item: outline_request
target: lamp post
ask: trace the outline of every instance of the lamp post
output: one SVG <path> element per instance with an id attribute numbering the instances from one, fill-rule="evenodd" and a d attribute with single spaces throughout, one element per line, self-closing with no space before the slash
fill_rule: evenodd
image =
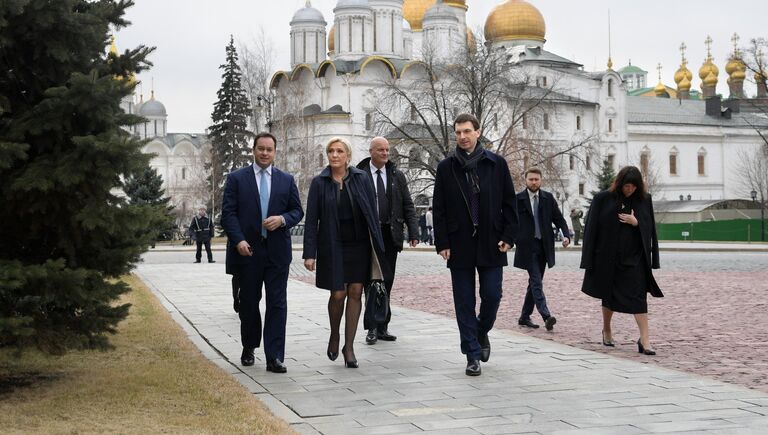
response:
<path id="1" fill-rule="evenodd" d="M 761 200 L 760 206 L 761 224 L 761 235 L 760 239 L 761 241 L 765 241 L 765 233 L 764 210 L 764 205 Z M 756 190 L 752 190 L 750 193 L 753 202 L 756 202 L 758 192 Z"/>

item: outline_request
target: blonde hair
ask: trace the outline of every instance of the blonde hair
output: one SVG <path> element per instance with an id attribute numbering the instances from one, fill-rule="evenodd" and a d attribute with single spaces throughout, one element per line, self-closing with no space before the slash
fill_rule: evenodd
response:
<path id="1" fill-rule="evenodd" d="M 349 161 L 351 161 L 352 155 L 352 151 L 351 146 L 349 142 L 343 138 L 339 137 L 333 137 L 327 142 L 325 149 L 327 155 L 332 144 L 338 143 L 342 144 L 348 156 Z"/>

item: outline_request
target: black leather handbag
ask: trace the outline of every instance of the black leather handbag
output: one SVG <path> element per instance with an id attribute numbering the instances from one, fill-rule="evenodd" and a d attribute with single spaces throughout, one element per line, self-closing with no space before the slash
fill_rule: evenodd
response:
<path id="1" fill-rule="evenodd" d="M 385 322 L 389 313 L 389 306 L 386 288 L 384 282 L 380 280 L 374 280 L 369 282 L 365 289 L 366 299 L 364 318 L 364 322 L 369 325 L 377 325 Z"/>

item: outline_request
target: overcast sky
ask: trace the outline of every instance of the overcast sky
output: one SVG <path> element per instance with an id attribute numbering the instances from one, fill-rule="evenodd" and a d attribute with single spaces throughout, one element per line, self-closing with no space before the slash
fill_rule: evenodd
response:
<path id="1" fill-rule="evenodd" d="M 731 36 L 737 31 L 744 46 L 751 37 L 768 37 L 764 23 L 768 12 L 768 3 L 764 0 L 742 0 L 738 2 L 725 2 L 721 0 L 679 1 L 664 0 L 626 1 L 596 0 L 528 0 L 543 13 L 546 24 L 546 50 L 583 64 L 586 70 L 605 70 L 608 51 L 608 9 L 611 16 L 611 41 L 614 70 L 624 66 L 629 62 L 650 72 L 648 81 L 652 87 L 657 83 L 656 65 L 661 62 L 663 83 L 674 87 L 673 75 L 680 63 L 679 47 L 682 41 L 688 46 L 689 69 L 694 72 L 693 89 L 699 89 L 698 70 L 706 56 L 704 41 L 709 34 L 713 40 L 712 52 L 720 71 L 718 91 L 727 94 L 725 64 L 732 49 Z M 156 98 L 167 107 L 169 132 L 203 132 L 210 124 L 210 115 L 221 80 L 219 65 L 224 62 L 225 48 L 231 33 L 237 42 L 246 43 L 253 40 L 261 26 L 272 41 L 276 54 L 275 69 L 289 69 L 289 23 L 293 14 L 305 4 L 305 0 L 135 0 L 136 5 L 128 10 L 126 18 L 133 24 L 117 33 L 119 51 L 142 44 L 157 47 L 150 59 L 155 67 L 140 75 L 144 97 L 148 98 L 153 80 Z M 475 30 L 482 27 L 488 14 L 502 0 L 468 0 L 468 24 Z M 330 29 L 337 0 L 311 0 L 312 5 L 322 12 Z M 754 94 L 754 84 L 745 84 L 748 94 Z"/>

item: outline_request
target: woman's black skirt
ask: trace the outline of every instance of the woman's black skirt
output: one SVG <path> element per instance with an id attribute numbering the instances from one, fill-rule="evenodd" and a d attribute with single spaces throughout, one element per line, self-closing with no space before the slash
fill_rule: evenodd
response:
<path id="1" fill-rule="evenodd" d="M 636 314 L 647 313 L 647 295 L 650 285 L 645 258 L 643 256 L 636 266 L 625 266 L 617 264 L 614 270 L 614 274 L 613 281 L 608 293 L 602 300 L 602 306 L 614 311 L 623 313 Z"/>
<path id="2" fill-rule="evenodd" d="M 369 277 L 369 272 L 371 261 L 371 246 L 369 240 L 364 239 L 359 241 L 342 242 L 343 269 L 344 281 L 345 284 L 354 283 L 364 283 L 368 281 Z"/>

